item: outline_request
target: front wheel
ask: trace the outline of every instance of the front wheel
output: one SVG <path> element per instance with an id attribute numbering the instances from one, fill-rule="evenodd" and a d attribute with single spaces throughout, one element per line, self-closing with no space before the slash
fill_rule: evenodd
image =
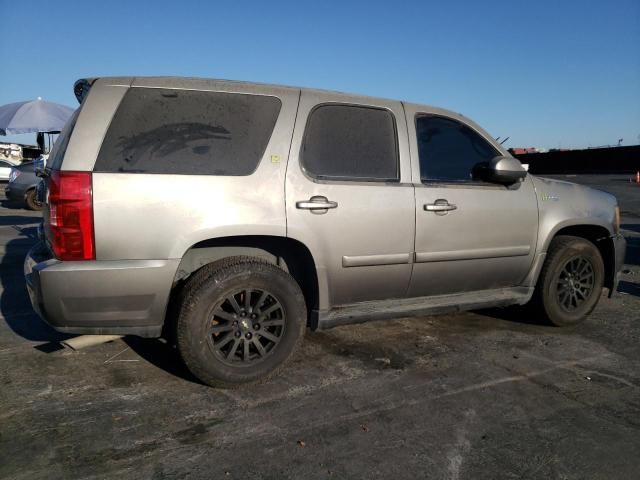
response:
<path id="1" fill-rule="evenodd" d="M 267 379 L 281 369 L 301 343 L 306 326 L 307 313 L 303 295 L 296 281 L 283 270 L 272 264 L 250 257 L 231 257 L 203 267 L 185 284 L 177 324 L 177 343 L 180 354 L 189 370 L 199 379 L 208 385 L 228 388 Z"/>
<path id="2" fill-rule="evenodd" d="M 543 314 L 549 322 L 557 326 L 570 326 L 582 322 L 593 310 L 597 304 L 601 295 L 604 282 L 604 264 L 599 251 L 593 243 L 580 237 L 568 236 L 558 236 L 552 240 L 536 288 L 532 302 Z"/>

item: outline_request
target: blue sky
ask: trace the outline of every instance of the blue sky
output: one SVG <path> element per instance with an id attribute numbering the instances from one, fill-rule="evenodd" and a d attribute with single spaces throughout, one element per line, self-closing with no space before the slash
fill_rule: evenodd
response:
<path id="1" fill-rule="evenodd" d="M 473 118 L 495 136 L 512 137 L 506 146 L 584 147 L 615 143 L 622 137 L 625 144 L 640 144 L 640 0 L 468 1 L 335 1 L 295 2 L 137 1 L 82 2 L 60 1 L 0 0 L 3 40 L 0 44 L 0 105 L 38 97 L 75 107 L 71 84 L 79 77 L 109 75 L 173 75 L 224 78 L 324 88 L 407 100 L 449 108 Z"/>

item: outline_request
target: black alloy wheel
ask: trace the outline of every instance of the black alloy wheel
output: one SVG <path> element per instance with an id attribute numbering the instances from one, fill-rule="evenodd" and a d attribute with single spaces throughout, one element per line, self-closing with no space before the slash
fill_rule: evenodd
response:
<path id="1" fill-rule="evenodd" d="M 274 349 L 279 343 L 283 335 L 285 327 L 285 315 L 283 307 L 274 295 L 265 290 L 257 289 L 246 289 L 226 297 L 213 312 L 213 316 L 209 329 L 208 340 L 210 348 L 219 359 L 225 363 L 233 365 L 239 363 L 248 364 L 263 361 Z"/>
<path id="2" fill-rule="evenodd" d="M 559 275 L 557 285 L 557 299 L 560 306 L 568 312 L 574 312 L 583 305 L 585 301 L 589 299 L 593 291 L 595 278 L 594 268 L 589 259 L 583 256 L 577 256 L 567 261 Z"/>

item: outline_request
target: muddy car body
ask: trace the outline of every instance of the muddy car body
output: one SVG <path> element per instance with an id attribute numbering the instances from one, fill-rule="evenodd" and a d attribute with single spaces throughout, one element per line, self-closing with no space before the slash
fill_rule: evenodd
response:
<path id="1" fill-rule="evenodd" d="M 595 306 L 603 286 L 614 292 L 624 252 L 615 197 L 581 186 L 533 177 L 478 125 L 463 116 L 440 108 L 334 92 L 219 80 L 129 77 L 80 80 L 75 87 L 81 106 L 62 133 L 50 157 L 44 238 L 25 261 L 25 273 L 33 305 L 54 328 L 68 333 L 127 334 L 155 337 L 175 328 L 178 346 L 187 366 L 206 384 L 229 386 L 262 379 L 279 369 L 301 340 L 305 327 L 320 329 L 367 320 L 496 306 L 535 304 L 546 318 L 559 325 L 579 323 Z"/>

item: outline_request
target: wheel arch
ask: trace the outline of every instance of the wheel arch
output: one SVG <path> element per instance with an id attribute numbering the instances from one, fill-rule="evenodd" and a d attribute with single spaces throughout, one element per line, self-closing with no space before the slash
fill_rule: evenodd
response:
<path id="1" fill-rule="evenodd" d="M 33 191 L 36 191 L 37 187 L 37 184 L 34 184 L 24 189 L 24 193 L 23 196 L 26 201 L 26 199 L 28 194 Z"/>
<path id="2" fill-rule="evenodd" d="M 211 263 L 230 256 L 249 256 L 263 259 L 285 270 L 296 280 L 303 292 L 309 316 L 308 321 L 308 326 L 315 330 L 317 321 L 312 312 L 317 311 L 320 293 L 318 283 L 318 274 L 315 261 L 308 247 L 300 241 L 285 237 L 262 235 L 244 235 L 213 238 L 197 242 L 186 250 L 181 259 L 173 281 L 172 296 L 176 293 L 190 276 L 204 266 Z"/>
<path id="3" fill-rule="evenodd" d="M 594 223 L 577 223 L 573 224 L 562 224 L 557 226 L 547 238 L 544 244 L 543 253 L 539 254 L 539 259 L 534 266 L 532 280 L 532 285 L 536 285 L 546 256 L 546 253 L 553 239 L 559 236 L 573 236 L 582 238 L 594 244 L 600 253 L 605 267 L 605 279 L 604 286 L 611 290 L 613 289 L 615 281 L 615 249 L 611 230 L 602 224 Z"/>
<path id="4" fill-rule="evenodd" d="M 561 235 L 569 235 L 582 238 L 589 241 L 595 245 L 599 251 L 605 267 L 605 279 L 604 284 L 609 290 L 613 289 L 615 277 L 615 249 L 611 233 L 606 227 L 599 225 L 587 224 L 577 225 L 567 226 L 558 230 L 555 234 L 554 238 Z"/>

